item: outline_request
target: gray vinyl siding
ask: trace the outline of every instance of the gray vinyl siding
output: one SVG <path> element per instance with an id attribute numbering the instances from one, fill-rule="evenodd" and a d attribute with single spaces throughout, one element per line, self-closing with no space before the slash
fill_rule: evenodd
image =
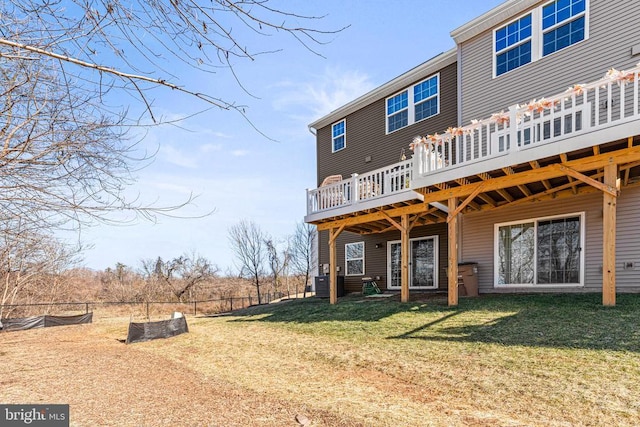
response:
<path id="1" fill-rule="evenodd" d="M 336 239 L 337 265 L 341 268 L 337 275 L 345 275 L 345 244 L 356 242 L 365 242 L 365 276 L 345 276 L 345 288 L 347 292 L 361 292 L 362 277 L 371 277 L 380 276 L 381 280 L 376 282 L 383 291 L 387 286 L 387 242 L 400 240 L 400 231 L 391 231 L 386 233 L 362 236 L 354 233 L 344 232 Z M 410 234 L 410 238 L 437 236 L 439 245 L 438 252 L 438 275 L 439 289 L 447 289 L 447 279 L 446 275 L 448 254 L 447 246 L 447 224 L 435 224 L 427 226 L 415 227 Z M 319 240 L 319 250 L 320 270 L 318 274 L 322 274 L 322 264 L 328 263 L 329 257 L 328 232 L 321 232 Z M 376 249 L 376 243 L 381 243 L 382 247 Z"/>
<path id="2" fill-rule="evenodd" d="M 619 70 L 633 67 L 640 59 L 639 55 L 631 56 L 632 47 L 640 44 L 640 32 L 637 27 L 640 20 L 640 1 L 589 0 L 589 38 L 559 51 L 497 77 L 493 79 L 493 30 L 487 31 L 465 42 L 460 45 L 461 98 L 461 124 L 466 125 L 473 119 L 483 119 L 511 105 L 561 93 L 574 84 L 594 81 L 603 77 L 606 71 L 612 67 Z M 548 3 L 542 0 L 536 7 Z M 506 21 L 494 28 L 498 28 L 510 21 Z"/>
<path id="3" fill-rule="evenodd" d="M 479 288 L 482 293 L 499 292 L 533 291 L 588 292 L 602 291 L 602 211 L 603 197 L 600 192 L 586 195 L 541 202 L 533 202 L 483 213 L 470 213 L 462 217 L 462 261 L 479 263 Z M 494 253 L 495 247 L 494 224 L 549 216 L 569 214 L 585 212 L 585 241 L 583 245 L 585 260 L 585 281 L 584 288 L 502 288 L 498 289 L 494 288 Z M 617 209 L 616 281 L 618 291 L 640 291 L 640 229 L 638 225 L 640 221 L 640 188 L 623 189 L 618 201 Z M 634 268 L 624 270 L 624 262 L 634 262 Z"/>
<path id="4" fill-rule="evenodd" d="M 331 124 L 317 130 L 317 177 L 319 185 L 326 176 L 339 174 L 348 179 L 354 172 L 360 174 L 400 162 L 401 150 L 404 149 L 406 157 L 410 158 L 412 153 L 408 146 L 416 135 L 424 135 L 436 132 L 440 133 L 447 128 L 457 124 L 457 67 L 455 63 L 440 70 L 440 110 L 439 114 L 386 135 L 386 117 L 385 108 L 386 98 L 380 99 L 346 117 L 346 148 L 332 154 Z M 417 83 L 425 79 L 420 79 L 412 83 Z M 372 159 L 367 162 L 366 157 Z"/>

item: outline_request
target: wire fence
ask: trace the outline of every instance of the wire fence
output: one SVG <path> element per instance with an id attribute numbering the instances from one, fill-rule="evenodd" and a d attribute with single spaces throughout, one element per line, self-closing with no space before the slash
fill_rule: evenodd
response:
<path id="1" fill-rule="evenodd" d="M 130 315 L 138 317 L 143 316 L 149 318 L 153 315 L 181 312 L 196 315 L 210 315 L 224 313 L 249 307 L 258 304 L 257 295 L 222 297 L 211 299 L 181 302 L 177 301 L 99 301 L 14 304 L 0 305 L 2 318 L 15 317 L 23 317 L 47 314 L 66 314 L 82 312 L 107 312 L 111 314 Z M 288 294 L 281 292 L 261 293 L 260 304 L 265 305 L 281 299 Z"/>

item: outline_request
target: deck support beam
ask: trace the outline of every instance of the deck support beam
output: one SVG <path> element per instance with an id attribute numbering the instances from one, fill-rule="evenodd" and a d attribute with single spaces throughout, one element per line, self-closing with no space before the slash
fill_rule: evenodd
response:
<path id="1" fill-rule="evenodd" d="M 448 306 L 458 306 L 458 245 L 457 220 L 458 214 L 450 216 L 448 220 Z M 448 198 L 448 208 L 449 212 L 456 212 L 458 200 L 456 197 Z"/>
<path id="2" fill-rule="evenodd" d="M 329 261 L 330 287 L 329 291 L 330 297 L 330 304 L 337 304 L 337 272 L 336 268 L 337 264 L 336 239 L 344 229 L 344 225 L 338 228 L 331 228 L 329 238 Z"/>
<path id="3" fill-rule="evenodd" d="M 602 300 L 604 306 L 616 306 L 616 279 L 615 262 L 616 258 L 615 254 L 616 242 L 616 210 L 617 198 L 616 193 L 605 191 L 603 193 L 603 267 Z M 604 166 L 604 185 L 615 189 L 618 176 L 618 165 L 614 163 Z"/>
<path id="4" fill-rule="evenodd" d="M 405 214 L 401 216 L 401 289 L 401 302 L 405 303 L 409 301 L 409 250 L 410 252 L 409 243 L 409 236 L 410 232 L 409 215 Z"/>

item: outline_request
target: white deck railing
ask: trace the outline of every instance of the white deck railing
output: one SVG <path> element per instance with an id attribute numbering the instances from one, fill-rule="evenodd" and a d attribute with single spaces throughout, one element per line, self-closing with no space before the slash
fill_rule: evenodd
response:
<path id="1" fill-rule="evenodd" d="M 405 160 L 386 167 L 362 174 L 353 174 L 352 177 L 333 184 L 328 185 L 312 190 L 307 190 L 307 210 L 308 214 L 355 204 L 367 200 L 374 199 L 408 190 L 412 178 L 413 160 Z"/>
<path id="2" fill-rule="evenodd" d="M 360 175 L 356 174 L 337 183 L 307 191 L 307 213 L 311 214 L 347 206 L 410 190 L 416 178 L 422 181 L 415 184 L 425 184 L 425 178 L 432 175 L 433 183 L 440 182 L 438 174 L 451 170 L 485 162 L 489 171 L 494 165 L 489 160 L 527 150 L 533 149 L 531 159 L 542 158 L 553 150 L 537 149 L 544 146 L 548 147 L 563 140 L 639 120 L 640 86 L 639 77 L 640 69 L 639 65 L 626 72 L 610 70 L 603 79 L 589 84 L 577 84 L 563 93 L 550 98 L 534 100 L 524 105 L 515 105 L 484 120 L 473 120 L 470 125 L 459 128 L 450 128 L 441 135 L 431 135 L 414 141 L 411 145 L 414 150 L 412 159 L 404 161 Z M 451 172 L 458 178 L 466 176 L 462 169 L 459 173 Z M 603 141 L 593 140 L 585 143 L 593 145 Z M 500 164 L 510 165 L 508 159 Z"/>
<path id="3" fill-rule="evenodd" d="M 639 103 L 639 81 L 640 65 L 625 73 L 611 69 L 603 79 L 589 84 L 573 86 L 563 93 L 550 98 L 534 100 L 524 105 L 515 105 L 484 120 L 473 120 L 470 125 L 459 128 L 450 128 L 441 135 L 431 135 L 414 142 L 414 177 L 420 178 L 446 170 L 475 163 L 548 144 L 556 143 L 561 140 L 622 124 L 639 119 L 638 113 Z"/>

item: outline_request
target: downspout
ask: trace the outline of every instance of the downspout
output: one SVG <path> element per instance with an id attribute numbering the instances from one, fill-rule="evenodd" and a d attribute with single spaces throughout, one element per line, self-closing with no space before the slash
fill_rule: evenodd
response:
<path id="1" fill-rule="evenodd" d="M 315 267 L 315 273 L 312 274 L 314 278 L 311 289 L 315 292 L 316 291 L 315 286 L 315 276 L 324 273 L 320 271 L 320 234 L 316 226 L 315 232 L 314 230 L 315 236 L 314 238 L 315 246 L 313 249 L 312 262 Z M 316 150 L 317 148 L 317 133 L 316 129 L 309 125 L 308 127 L 309 132 L 316 137 Z"/>
<path id="2" fill-rule="evenodd" d="M 461 47 L 459 43 L 456 43 L 457 47 L 457 61 L 456 65 L 457 71 L 457 117 L 458 127 L 462 127 L 463 101 L 462 78 L 462 58 Z M 458 260 L 462 260 L 463 246 L 462 229 L 463 225 L 463 221 L 461 215 L 458 222 L 457 220 L 456 225 L 458 229 L 456 234 L 458 238 Z"/>

